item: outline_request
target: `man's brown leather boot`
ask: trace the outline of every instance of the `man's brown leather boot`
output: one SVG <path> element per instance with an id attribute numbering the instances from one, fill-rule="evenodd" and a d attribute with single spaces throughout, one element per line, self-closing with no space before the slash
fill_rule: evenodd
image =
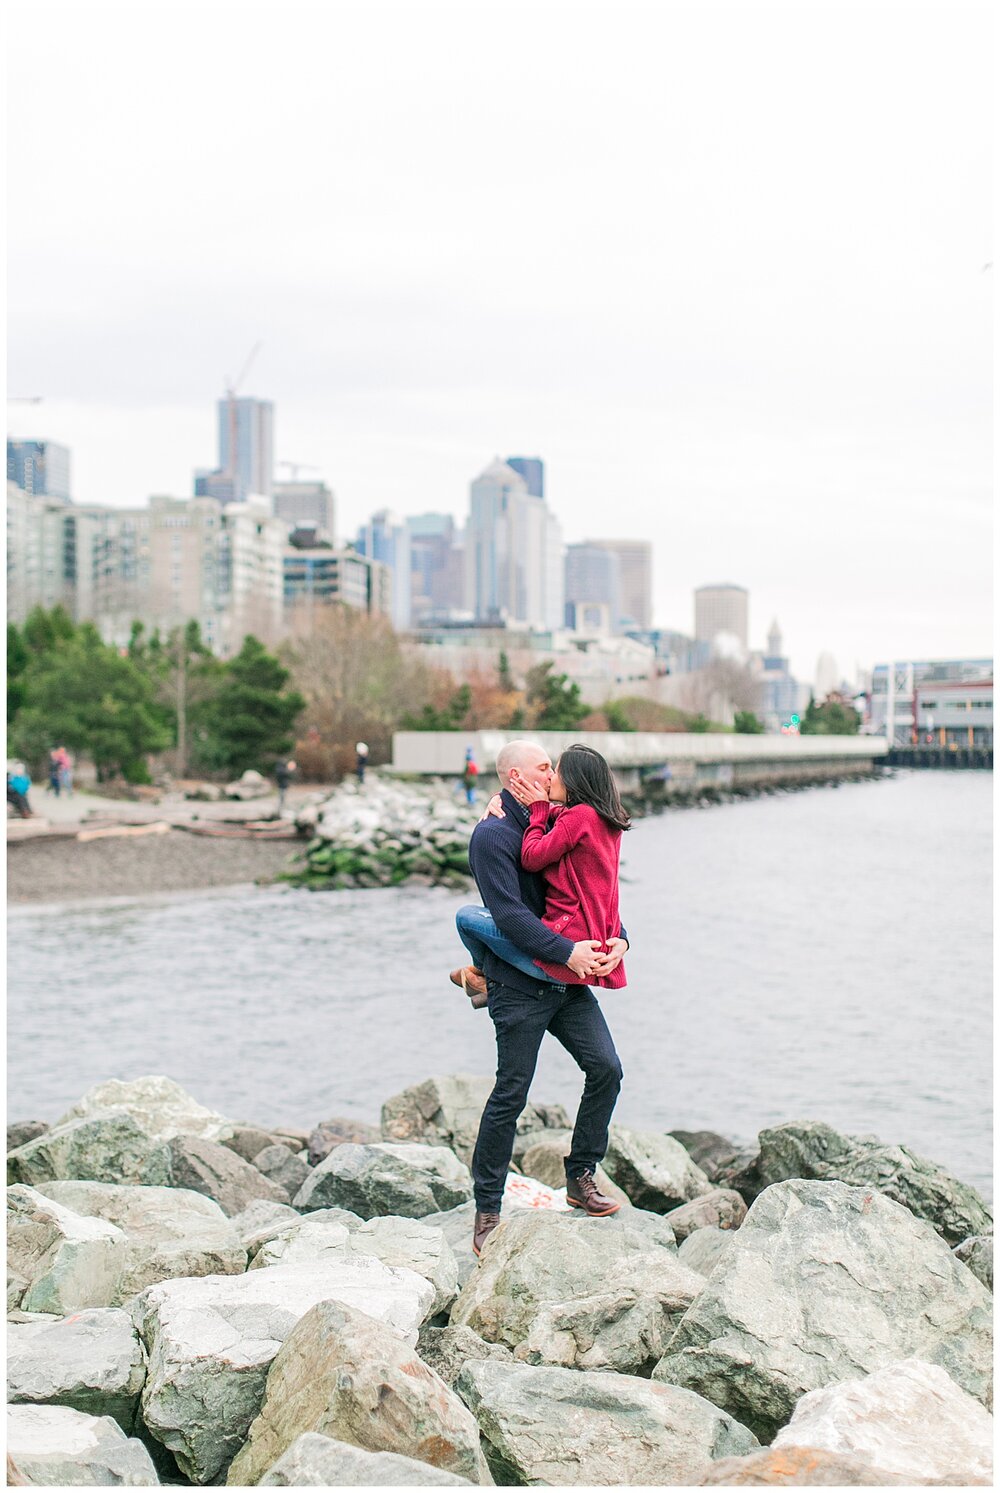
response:
<path id="1" fill-rule="evenodd" d="M 500 1213 L 477 1212 L 475 1216 L 472 1251 L 478 1257 L 487 1238 L 497 1227 L 501 1221 Z"/>
<path id="2" fill-rule="evenodd" d="M 618 1211 L 621 1206 L 619 1202 L 599 1190 L 594 1179 L 594 1173 L 587 1171 L 577 1177 L 567 1179 L 566 1197 L 568 1205 L 584 1209 L 591 1216 L 597 1217 L 610 1215 Z"/>

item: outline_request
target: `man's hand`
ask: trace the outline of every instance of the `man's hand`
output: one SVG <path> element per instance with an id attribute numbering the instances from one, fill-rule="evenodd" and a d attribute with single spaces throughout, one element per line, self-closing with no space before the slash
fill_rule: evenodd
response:
<path id="1" fill-rule="evenodd" d="M 510 782 L 510 791 L 521 805 L 530 807 L 534 803 L 539 802 L 550 803 L 548 790 L 538 785 L 530 783 L 522 777 L 515 778 L 511 775 Z"/>
<path id="2" fill-rule="evenodd" d="M 502 806 L 502 800 L 499 793 L 492 796 L 488 802 L 485 810 L 479 822 L 481 823 L 490 817 L 505 817 L 505 812 Z"/>
<path id="3" fill-rule="evenodd" d="M 597 976 L 607 976 L 620 964 L 628 948 L 627 940 L 620 938 L 608 940 L 608 950 L 606 954 L 599 955 L 595 966 L 591 973 Z"/>
<path id="4" fill-rule="evenodd" d="M 567 961 L 567 965 L 574 973 L 582 978 L 586 978 L 596 972 L 597 961 L 602 957 L 600 953 L 602 946 L 600 942 L 592 940 L 586 940 L 575 943 L 572 954 Z"/>

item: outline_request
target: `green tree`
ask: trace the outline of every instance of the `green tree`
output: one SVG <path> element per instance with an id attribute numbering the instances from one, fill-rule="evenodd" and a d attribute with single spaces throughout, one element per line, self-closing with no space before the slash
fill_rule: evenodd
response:
<path id="1" fill-rule="evenodd" d="M 579 686 L 564 674 L 552 675 L 553 662 L 548 660 L 528 670 L 526 681 L 527 704 L 534 709 L 534 728 L 543 730 L 566 731 L 574 729 L 591 709 L 581 701 Z"/>
<path id="2" fill-rule="evenodd" d="M 206 704 L 220 687 L 226 671 L 224 664 L 214 656 L 202 639 L 199 622 L 190 619 L 185 625 L 175 627 L 164 640 L 157 629 L 147 636 L 142 622 L 133 623 L 128 649 L 129 655 L 153 684 L 156 714 L 168 732 L 176 751 L 175 770 L 183 777 L 187 767 L 189 739 L 188 720 L 190 714 Z"/>
<path id="3" fill-rule="evenodd" d="M 800 725 L 800 735 L 857 735 L 862 720 L 857 711 L 851 706 L 839 700 L 829 699 L 818 705 L 812 696 Z"/>
<path id="4" fill-rule="evenodd" d="M 761 734 L 764 730 L 763 724 L 755 713 L 749 710 L 736 710 L 734 717 L 733 731 L 738 734 Z"/>
<path id="5" fill-rule="evenodd" d="M 26 683 L 25 676 L 30 658 L 27 647 L 16 624 L 8 621 L 7 628 L 7 723 L 9 727 L 24 704 L 26 696 Z"/>
<path id="6" fill-rule="evenodd" d="M 22 637 L 29 652 L 36 658 L 53 654 L 76 636 L 77 630 L 68 612 L 60 604 L 48 611 L 40 606 L 34 607 L 28 615 L 22 628 Z"/>
<path id="7" fill-rule="evenodd" d="M 607 723 L 608 730 L 615 732 L 630 732 L 636 730 L 624 706 L 618 701 L 609 701 L 602 707 Z"/>
<path id="8" fill-rule="evenodd" d="M 266 772 L 291 749 L 294 739 L 293 728 L 306 703 L 298 692 L 285 689 L 290 673 L 255 637 L 247 635 L 239 654 L 225 666 L 217 688 L 210 696 L 192 707 L 190 714 L 192 756 L 206 768 L 233 774 L 252 768 Z"/>
<path id="9" fill-rule="evenodd" d="M 687 731 L 693 733 L 706 733 L 711 731 L 712 727 L 711 721 L 701 712 L 688 717 L 686 724 Z"/>
<path id="10" fill-rule="evenodd" d="M 57 633 L 58 647 L 53 651 L 41 651 L 27 668 L 27 702 L 15 721 L 14 738 L 21 755 L 39 768 L 54 743 L 61 742 L 76 754 L 92 758 L 101 780 L 120 773 L 131 783 L 150 781 L 146 756 L 165 747 L 170 739 L 156 715 L 151 684 L 131 659 L 103 643 L 94 625 L 86 622 L 68 640 Z M 39 638 L 44 630 L 36 618 L 35 636 Z"/>
<path id="11" fill-rule="evenodd" d="M 471 689 L 468 684 L 464 684 L 457 689 L 443 708 L 436 708 L 429 704 L 425 704 L 419 713 L 405 713 L 401 719 L 400 726 L 402 730 L 432 731 L 452 731 L 461 729 L 472 703 Z"/>

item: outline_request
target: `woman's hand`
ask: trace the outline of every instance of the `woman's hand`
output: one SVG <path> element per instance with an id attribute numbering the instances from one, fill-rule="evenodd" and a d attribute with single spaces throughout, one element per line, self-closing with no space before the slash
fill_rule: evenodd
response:
<path id="1" fill-rule="evenodd" d="M 537 802 L 550 803 L 548 791 L 521 778 L 510 778 L 510 791 L 520 804 L 528 807 Z"/>
<path id="2" fill-rule="evenodd" d="M 480 820 L 480 824 L 490 817 L 505 817 L 505 812 L 502 806 L 502 800 L 499 793 L 493 795 L 487 804 L 486 808 Z"/>

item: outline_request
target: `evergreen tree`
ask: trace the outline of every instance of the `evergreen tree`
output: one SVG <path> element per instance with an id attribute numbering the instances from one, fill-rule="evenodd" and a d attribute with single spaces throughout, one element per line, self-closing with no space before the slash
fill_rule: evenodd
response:
<path id="1" fill-rule="evenodd" d="M 733 729 L 736 734 L 761 734 L 764 730 L 763 724 L 752 710 L 738 710 L 735 712 Z"/>
<path id="2" fill-rule="evenodd" d="M 837 700 L 828 700 L 819 705 L 812 696 L 800 725 L 800 735 L 858 735 L 861 720 L 860 715 L 852 706 Z"/>
<path id="3" fill-rule="evenodd" d="M 568 731 L 574 729 L 589 712 L 589 707 L 581 701 L 579 686 L 564 674 L 552 675 L 552 660 L 548 660 L 527 671 L 527 703 L 534 708 L 534 727 L 541 730 Z"/>
<path id="4" fill-rule="evenodd" d="M 7 722 L 8 728 L 25 702 L 26 694 L 26 685 L 25 676 L 30 657 L 27 647 L 16 624 L 8 621 L 7 628 Z"/>
<path id="5" fill-rule="evenodd" d="M 191 756 L 207 768 L 235 775 L 251 768 L 266 772 L 293 747 L 293 727 L 306 702 L 299 693 L 285 689 L 290 673 L 254 636 L 246 636 L 240 653 L 223 668 L 218 687 L 210 696 L 190 708 L 191 741 Z"/>

